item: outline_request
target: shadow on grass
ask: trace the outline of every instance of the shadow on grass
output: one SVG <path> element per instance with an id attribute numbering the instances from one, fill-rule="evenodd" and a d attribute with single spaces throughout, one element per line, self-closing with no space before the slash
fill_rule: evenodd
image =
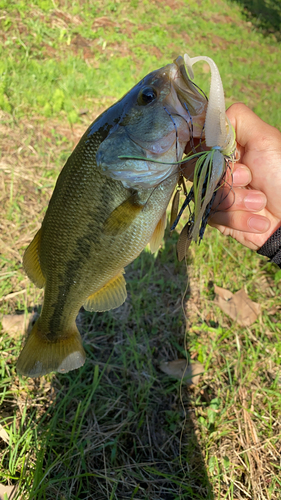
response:
<path id="1" fill-rule="evenodd" d="M 281 38 L 281 5 L 280 1 L 272 0 L 231 0 L 232 2 L 237 3 L 243 8 L 247 18 L 258 29 L 265 34 L 263 35 L 274 34 L 279 41 Z"/>
<path id="2" fill-rule="evenodd" d="M 81 369 L 68 374 L 55 376 L 53 380 L 55 399 L 44 418 L 44 423 L 38 424 L 41 446 L 35 466 L 35 475 L 29 499 L 145 499 L 149 500 L 202 499 L 212 500 L 214 497 L 196 434 L 191 401 L 195 399 L 194 390 L 164 375 L 159 369 L 160 362 L 184 357 L 185 323 L 180 300 L 186 286 L 185 265 L 177 263 L 173 255 L 175 244 L 171 238 L 156 259 L 149 252 L 144 252 L 126 271 L 128 286 L 128 299 L 122 307 L 110 312 L 93 314 L 82 311 L 78 317 L 79 328 L 84 333 L 83 338 L 88 360 Z M 200 400 L 197 389 L 196 401 L 199 406 Z"/>

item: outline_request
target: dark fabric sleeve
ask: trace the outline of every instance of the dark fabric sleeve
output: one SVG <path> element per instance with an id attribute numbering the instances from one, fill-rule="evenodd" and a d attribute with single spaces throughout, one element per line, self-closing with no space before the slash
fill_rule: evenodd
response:
<path id="1" fill-rule="evenodd" d="M 280 226 L 271 236 L 265 243 L 257 252 L 258 254 L 266 256 L 270 258 L 270 261 L 276 263 L 281 269 L 281 228 Z"/>

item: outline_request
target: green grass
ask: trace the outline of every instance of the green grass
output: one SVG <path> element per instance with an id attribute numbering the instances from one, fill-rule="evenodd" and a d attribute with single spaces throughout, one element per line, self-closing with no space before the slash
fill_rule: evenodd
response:
<path id="1" fill-rule="evenodd" d="M 207 0 L 201 3 L 190 1 L 172 8 L 164 2 L 88 2 L 62 2 L 61 7 L 52 2 L 37 2 L 29 3 L 2 0 L 3 17 L 1 15 L 2 47 L 0 98 L 0 107 L 8 112 L 12 112 L 15 119 L 39 112 L 47 117 L 67 117 L 71 123 L 79 121 L 79 109 L 92 108 L 92 102 L 104 100 L 105 104 L 121 96 L 143 75 L 187 50 L 192 55 L 205 53 L 213 57 L 219 66 L 229 102 L 241 99 L 248 104 L 266 120 L 277 126 L 280 120 L 279 91 L 281 79 L 279 64 L 279 46 L 273 34 L 268 41 L 244 22 L 239 8 L 225 2 L 217 4 Z M 197 80 L 207 91 L 206 78 L 198 73 Z"/>
<path id="2" fill-rule="evenodd" d="M 88 358 L 83 368 L 65 375 L 52 375 L 34 380 L 18 378 L 14 367 L 21 345 L 21 335 L 1 331 L 0 398 L 0 422 L 9 435 L 9 444 L 0 438 L 0 483 L 17 485 L 22 499 L 162 499 L 280 499 L 281 398 L 280 394 L 281 326 L 280 303 L 281 275 L 277 268 L 233 241 L 224 238 L 209 228 L 200 246 L 192 246 L 187 264 L 177 262 L 175 251 L 178 234 L 167 232 L 165 241 L 156 258 L 146 251 L 127 268 L 128 298 L 122 308 L 101 314 L 80 313 L 78 320 Z M 181 1 L 52 1 L 22 2 L 0 0 L 0 75 L 0 103 L 2 143 L 0 164 L 1 232 L 0 308 L 2 314 L 27 313 L 42 303 L 42 291 L 35 288 L 26 277 L 21 264 L 23 252 L 40 225 L 58 173 L 85 129 L 98 114 L 126 92 L 146 74 L 187 51 L 192 56 L 204 54 L 213 57 L 220 69 L 228 105 L 240 99 L 271 124 L 280 127 L 280 86 L 281 82 L 278 9 L 268 1 L 254 4 L 278 12 L 272 21 L 271 10 L 266 11 L 266 26 L 258 21 L 253 10 L 251 17 L 241 10 L 240 2 Z M 215 303 L 214 284 L 235 292 L 244 286 L 252 300 L 262 304 L 262 316 L 250 327 L 243 329 L 224 315 Z M 184 357 L 201 362 L 206 370 L 198 386 L 189 388 L 163 374 L 159 368 L 160 362 Z M 209 76 L 204 65 L 197 65 L 195 81 L 208 93 Z"/>

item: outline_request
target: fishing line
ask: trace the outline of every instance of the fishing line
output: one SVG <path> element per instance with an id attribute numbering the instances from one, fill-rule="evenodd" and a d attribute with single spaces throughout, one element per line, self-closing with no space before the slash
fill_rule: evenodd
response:
<path id="1" fill-rule="evenodd" d="M 187 316 L 184 305 L 184 301 L 188 291 L 189 285 L 189 277 L 187 273 L 187 281 L 185 289 L 182 298 L 181 305 L 185 320 L 184 346 L 184 350 L 186 358 L 186 364 L 180 382 L 180 401 L 184 415 L 183 423 L 180 435 L 179 446 L 179 457 L 180 465 L 182 469 L 183 473 L 183 477 L 180 485 L 180 489 L 187 475 L 185 471 L 182 459 L 182 444 L 185 427 L 187 423 L 187 412 L 184 404 L 183 397 L 183 385 L 184 377 L 190 363 L 190 358 L 187 347 L 187 333 L 186 329 L 187 323 Z M 186 273 L 188 270 L 187 259 L 186 252 L 185 255 Z M 179 491 L 179 495 L 181 499 L 181 491 Z"/>
<path id="2" fill-rule="evenodd" d="M 190 80 L 190 81 L 192 84 L 193 85 L 202 93 L 208 103 L 209 100 L 207 96 L 203 90 L 194 82 Z"/>

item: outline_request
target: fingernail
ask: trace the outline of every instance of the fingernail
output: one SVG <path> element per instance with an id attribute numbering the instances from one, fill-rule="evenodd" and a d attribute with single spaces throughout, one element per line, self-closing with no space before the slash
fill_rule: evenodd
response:
<path id="1" fill-rule="evenodd" d="M 251 182 L 252 178 L 251 171 L 246 167 L 238 167 L 233 173 L 233 184 L 239 186 L 245 186 Z"/>
<path id="2" fill-rule="evenodd" d="M 250 210 L 256 210 L 256 211 L 260 210 L 265 207 L 266 202 L 266 198 L 263 194 L 250 192 L 249 193 L 244 199 L 244 206 Z"/>
<path id="3" fill-rule="evenodd" d="M 249 228 L 258 232 L 264 233 L 265 232 L 269 229 L 270 225 L 270 221 L 269 220 L 264 218 L 250 217 L 248 220 L 248 224 Z"/>

